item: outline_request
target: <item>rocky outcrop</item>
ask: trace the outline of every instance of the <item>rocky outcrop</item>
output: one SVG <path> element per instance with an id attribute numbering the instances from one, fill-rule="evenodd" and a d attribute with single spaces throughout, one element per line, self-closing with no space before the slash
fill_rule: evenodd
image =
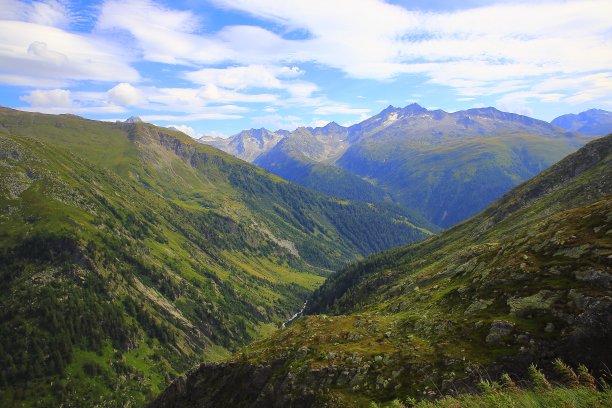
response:
<path id="1" fill-rule="evenodd" d="M 295 385 L 290 374 L 283 377 L 278 377 L 277 371 L 283 367 L 285 361 L 279 360 L 265 365 L 256 365 L 245 362 L 237 362 L 221 364 L 203 364 L 198 368 L 177 379 L 165 390 L 163 394 L 150 404 L 148 408 L 182 408 L 247 407 L 254 408 L 277 407 L 290 407 L 301 408 L 312 407 L 314 400 L 314 392 L 292 392 Z M 302 387 L 307 386 L 308 382 L 303 382 Z"/>

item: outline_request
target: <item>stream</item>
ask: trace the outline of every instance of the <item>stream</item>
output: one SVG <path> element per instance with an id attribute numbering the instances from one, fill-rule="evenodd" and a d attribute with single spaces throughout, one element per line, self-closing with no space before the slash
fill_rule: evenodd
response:
<path id="1" fill-rule="evenodd" d="M 302 314 L 304 311 L 308 302 L 308 300 L 306 300 L 303 305 L 301 309 L 296 313 L 287 321 L 284 323 L 283 323 L 282 327 L 284 328 Z"/>

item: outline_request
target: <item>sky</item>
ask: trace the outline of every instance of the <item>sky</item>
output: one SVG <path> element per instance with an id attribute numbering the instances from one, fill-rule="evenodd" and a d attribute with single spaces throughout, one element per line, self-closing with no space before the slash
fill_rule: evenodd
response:
<path id="1" fill-rule="evenodd" d="M 226 137 L 247 128 L 294 129 L 299 126 L 321 126 L 333 120 L 345 126 L 360 121 L 391 105 L 401 107 L 416 102 L 423 106 L 451 111 L 488 106 L 549 121 L 564 113 L 576 113 L 593 108 L 612 110 L 612 0 L 545 1 L 431 0 L 189 0 L 167 1 L 139 0 L 55 0 L 33 1 L 0 0 L 0 106 L 54 114 L 69 113 L 100 120 L 123 120 L 133 115 L 162 126 L 173 126 L 196 138 L 202 135 Z"/>

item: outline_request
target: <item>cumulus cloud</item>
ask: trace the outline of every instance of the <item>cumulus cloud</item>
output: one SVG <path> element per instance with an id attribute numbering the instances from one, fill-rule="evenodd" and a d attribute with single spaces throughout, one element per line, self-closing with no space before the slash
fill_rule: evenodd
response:
<path id="1" fill-rule="evenodd" d="M 288 73 L 293 77 L 301 71 L 296 67 L 268 67 L 261 65 L 250 65 L 248 66 L 239 66 L 223 68 L 207 68 L 185 74 L 185 78 L 199 84 L 214 84 L 226 88 L 237 90 L 241 90 L 247 88 L 282 88 L 282 81 L 278 78 L 284 76 Z"/>
<path id="2" fill-rule="evenodd" d="M 205 135 L 209 137 L 222 138 L 227 138 L 231 136 L 218 131 L 208 131 L 204 133 L 206 134 Z"/>
<path id="3" fill-rule="evenodd" d="M 110 89 L 107 93 L 109 101 L 114 104 L 119 105 L 136 105 L 143 102 L 144 98 L 141 91 L 136 88 L 128 83 L 121 83 Z"/>
<path id="4" fill-rule="evenodd" d="M 268 103 L 276 101 L 277 97 L 272 94 L 256 94 L 242 93 L 220 88 L 212 83 L 207 85 L 206 85 L 199 90 L 196 95 L 204 100 L 209 102 L 222 103 L 240 102 L 247 103 Z"/>
<path id="5" fill-rule="evenodd" d="M 224 68 L 207 68 L 196 71 L 185 73 L 183 77 L 195 83 L 205 85 L 202 89 L 202 96 L 209 100 L 224 100 L 230 102 L 273 102 L 277 100 L 278 96 L 267 94 L 255 95 L 239 91 L 246 91 L 250 89 L 268 89 L 282 91 L 286 91 L 291 98 L 308 98 L 319 89 L 315 83 L 295 79 L 303 74 L 302 70 L 295 66 L 267 66 L 254 64 L 245 66 L 232 66 Z"/>
<path id="6" fill-rule="evenodd" d="M 160 121 L 188 121 L 211 120 L 220 120 L 239 119 L 243 117 L 242 115 L 219 112 L 213 108 L 208 108 L 204 112 L 189 114 L 156 114 L 142 115 L 140 118 L 147 122 Z"/>
<path id="7" fill-rule="evenodd" d="M 54 89 L 50 90 L 38 90 L 32 91 L 26 95 L 21 97 L 21 99 L 29 103 L 31 107 L 42 108 L 64 108 L 72 106 L 71 92 L 69 90 L 61 89 Z"/>
<path id="8" fill-rule="evenodd" d="M 177 130 L 193 138 L 197 138 L 199 136 L 198 135 L 194 128 L 191 127 L 183 124 L 181 125 L 177 125 L 173 124 L 166 127 Z"/>
<path id="9" fill-rule="evenodd" d="M 286 84 L 286 88 L 290 95 L 295 98 L 307 98 L 311 96 L 314 92 L 318 90 L 318 86 L 312 83 L 308 82 L 294 82 Z"/>
<path id="10" fill-rule="evenodd" d="M 128 112 L 127 108 L 159 112 L 159 113 L 141 116 L 148 121 L 154 121 L 159 120 L 181 122 L 208 119 L 231 119 L 240 118 L 247 109 L 240 106 L 229 104 L 216 104 L 212 106 L 203 98 L 199 95 L 201 88 L 168 88 L 146 87 L 137 88 L 127 83 L 121 83 L 104 92 L 91 92 L 83 91 L 73 92 L 63 89 L 41 90 L 34 90 L 19 98 L 30 105 L 19 109 L 34 110 L 49 113 L 73 113 L 77 114 L 92 113 L 99 114 Z"/>

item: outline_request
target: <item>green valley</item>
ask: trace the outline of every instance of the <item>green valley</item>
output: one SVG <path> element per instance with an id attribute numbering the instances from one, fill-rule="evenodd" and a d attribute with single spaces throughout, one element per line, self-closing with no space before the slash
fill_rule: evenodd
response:
<path id="1" fill-rule="evenodd" d="M 220 151 L 196 142 L 182 133 L 136 121 L 129 123 L 97 122 L 70 115 L 48 115 L 0 109 L 0 309 L 0 406 L 141 406 L 158 393 L 175 377 L 199 361 L 214 361 L 274 329 L 291 316 L 332 270 L 373 252 L 430 236 L 428 226 L 400 207 L 347 202 L 305 190 Z"/>

